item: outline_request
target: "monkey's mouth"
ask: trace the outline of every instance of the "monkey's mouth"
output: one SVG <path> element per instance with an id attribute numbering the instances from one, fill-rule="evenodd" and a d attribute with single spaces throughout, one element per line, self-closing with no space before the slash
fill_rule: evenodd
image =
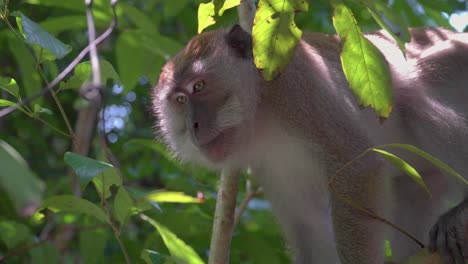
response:
<path id="1" fill-rule="evenodd" d="M 215 163 L 220 162 L 226 159 L 226 157 L 230 154 L 232 146 L 232 142 L 235 131 L 235 127 L 226 129 L 221 132 L 208 142 L 201 145 L 200 144 L 200 148 L 205 155 L 206 155 L 208 159 Z"/>

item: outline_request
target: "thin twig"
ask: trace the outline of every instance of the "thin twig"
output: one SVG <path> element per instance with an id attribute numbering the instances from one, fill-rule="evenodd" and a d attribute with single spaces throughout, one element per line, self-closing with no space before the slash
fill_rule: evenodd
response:
<path id="1" fill-rule="evenodd" d="M 234 221 L 234 228 L 237 226 L 243 213 L 247 207 L 247 206 L 252 199 L 257 196 L 261 194 L 263 191 L 261 187 L 259 187 L 255 190 L 252 190 L 251 184 L 250 180 L 247 180 L 246 184 L 246 188 L 247 192 L 246 195 L 241 203 L 237 209 Z"/>
<path id="2" fill-rule="evenodd" d="M 5 108 L 0 110 L 0 118 L 1 118 L 7 115 L 26 104 L 50 92 L 50 89 L 54 87 L 64 79 L 88 53 L 91 50 L 88 44 L 79 54 L 57 77 L 38 93 L 35 95 L 24 99 L 18 102 L 14 105 Z M 108 37 L 112 33 L 115 28 L 116 24 L 116 20 L 114 18 L 111 23 L 107 29 L 92 43 L 98 45 Z M 60 90 L 56 91 L 59 92 Z"/>
<path id="3" fill-rule="evenodd" d="M 87 18 L 88 32 L 90 52 L 90 58 L 92 69 L 92 89 L 98 89 L 94 94 L 100 97 L 98 100 L 102 103 L 104 102 L 102 89 L 101 76 L 98 53 L 95 42 L 96 33 L 94 20 L 92 12 L 92 8 L 93 0 L 84 0 L 87 8 L 86 13 Z M 102 200 L 102 204 L 109 220 L 109 223 L 113 231 L 115 237 L 120 247 L 125 258 L 127 264 L 131 264 L 131 261 L 124 244 L 123 243 L 120 238 L 120 232 L 113 220 L 110 211 L 108 204 L 105 198 L 104 189 Z M 112 7 L 114 14 L 115 19 L 115 6 L 118 1 L 112 1 Z M 94 102 L 97 101 L 95 97 Z"/>
<path id="4" fill-rule="evenodd" d="M 209 264 L 229 263 L 229 255 L 234 223 L 234 213 L 236 205 L 236 200 L 240 178 L 240 172 L 238 169 L 224 168 L 221 177 L 220 185 L 218 190 L 215 213 L 210 246 Z"/>

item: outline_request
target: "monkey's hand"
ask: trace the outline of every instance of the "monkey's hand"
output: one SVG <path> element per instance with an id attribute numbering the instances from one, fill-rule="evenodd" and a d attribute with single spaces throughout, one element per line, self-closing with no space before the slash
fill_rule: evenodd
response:
<path id="1" fill-rule="evenodd" d="M 444 259 L 447 264 L 467 264 L 468 254 L 468 229 L 468 197 L 463 202 L 440 217 L 435 225 L 431 228 L 430 232 L 429 251 L 433 252 L 437 251 Z"/>

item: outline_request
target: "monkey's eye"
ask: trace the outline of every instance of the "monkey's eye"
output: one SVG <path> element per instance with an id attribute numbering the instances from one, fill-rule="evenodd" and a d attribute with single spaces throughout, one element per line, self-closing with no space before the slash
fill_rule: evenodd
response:
<path id="1" fill-rule="evenodd" d="M 178 95 L 177 93 L 175 100 L 176 98 L 176 101 L 180 104 L 185 104 L 187 100 L 187 99 L 186 95 L 185 95 L 181 93 L 179 93 Z"/>
<path id="2" fill-rule="evenodd" d="M 206 83 L 202 80 L 197 82 L 193 85 L 193 92 L 194 94 L 197 93 L 201 92 L 204 88 L 205 84 Z"/>

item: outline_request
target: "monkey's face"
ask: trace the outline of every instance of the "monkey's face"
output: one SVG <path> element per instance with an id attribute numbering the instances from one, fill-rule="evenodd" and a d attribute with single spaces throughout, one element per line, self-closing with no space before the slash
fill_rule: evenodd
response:
<path id="1" fill-rule="evenodd" d="M 179 158 L 217 168 L 228 163 L 240 162 L 239 149 L 245 150 L 252 138 L 253 122 L 256 109 L 256 89 L 258 74 L 250 58 L 238 56 L 238 49 L 234 50 L 227 37 L 231 36 L 233 29 L 229 33 L 223 30 L 205 33 L 194 38 L 178 55 L 165 65 L 160 76 L 157 87 L 153 90 L 153 108 L 159 122 L 158 127 L 162 138 Z M 248 34 L 238 30 L 237 34 Z"/>

